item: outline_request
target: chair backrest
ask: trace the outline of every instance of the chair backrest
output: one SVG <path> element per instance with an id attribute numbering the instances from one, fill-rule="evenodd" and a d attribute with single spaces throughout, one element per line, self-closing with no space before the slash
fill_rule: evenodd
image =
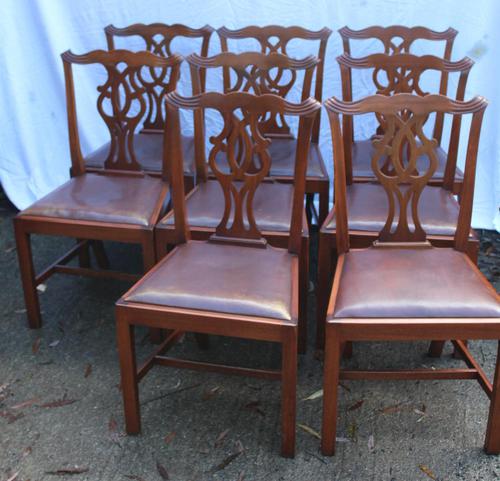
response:
<path id="1" fill-rule="evenodd" d="M 333 98 L 324 102 L 330 121 L 334 151 L 335 207 L 337 223 L 337 246 L 339 254 L 348 251 L 349 247 L 346 194 L 345 156 L 340 117 L 375 113 L 384 118 L 385 127 L 383 135 L 373 140 L 374 151 L 371 161 L 372 170 L 386 192 L 388 201 L 388 213 L 386 222 L 379 234 L 377 243 L 382 245 L 426 243 L 426 234 L 420 223 L 418 209 L 420 196 L 437 167 L 438 163 L 435 150 L 438 141 L 426 137 L 423 128 L 429 114 L 441 112 L 454 118 L 450 140 L 449 151 L 458 151 L 460 123 L 454 121 L 468 114 L 472 115 L 466 152 L 464 182 L 454 243 L 456 249 L 465 252 L 470 229 L 477 153 L 483 115 L 488 102 L 483 97 L 476 97 L 467 102 L 454 100 L 441 95 L 428 95 L 423 97 L 405 93 L 392 96 L 374 95 L 352 103 Z M 416 172 L 417 158 L 424 154 L 428 160 L 428 168 L 424 171 Z M 391 157 L 391 170 L 385 169 L 386 155 Z M 406 149 L 406 156 L 401 155 L 403 144 Z"/>
<path id="2" fill-rule="evenodd" d="M 268 55 L 260 52 L 247 52 L 239 54 L 225 52 L 212 57 L 201 57 L 195 54 L 190 55 L 186 60 L 190 65 L 193 90 L 193 96 L 202 93 L 201 74 L 209 69 L 222 68 L 227 74 L 229 82 L 225 82 L 224 93 L 239 92 L 249 92 L 256 95 L 269 94 L 274 94 L 286 99 L 287 95 L 297 82 L 298 75 L 303 72 L 301 86 L 301 101 L 305 100 L 310 97 L 312 79 L 315 69 L 319 62 L 318 57 L 310 56 L 300 60 L 293 59 L 280 53 L 272 53 Z M 291 130 L 284 115 L 278 112 L 266 112 L 266 115 L 259 119 L 258 127 L 261 134 L 267 137 L 291 137 Z M 207 175 L 204 154 L 200 152 L 197 158 L 204 161 L 203 165 L 197 165 L 197 173 L 201 176 L 201 180 L 205 180 Z M 198 110 L 195 114 L 195 124 L 203 121 L 202 111 Z"/>
<path id="3" fill-rule="evenodd" d="M 321 106 L 316 100 L 309 98 L 298 104 L 292 103 L 274 94 L 255 95 L 247 92 L 235 92 L 227 94 L 213 92 L 203 93 L 187 99 L 174 92 L 167 95 L 167 123 L 165 139 L 166 158 L 171 162 L 170 169 L 173 206 L 175 219 L 176 241 L 182 243 L 189 239 L 189 231 L 186 218 L 186 207 L 183 182 L 183 162 L 180 141 L 179 109 L 197 110 L 214 110 L 222 116 L 223 124 L 219 133 L 210 137 L 211 147 L 209 155 L 209 164 L 224 193 L 225 207 L 223 216 L 211 240 L 221 242 L 240 243 L 247 245 L 266 246 L 255 220 L 253 208 L 253 202 L 256 190 L 269 173 L 271 158 L 267 147 L 271 141 L 262 135 L 259 129 L 259 119 L 268 112 L 272 114 L 293 115 L 299 117 L 299 127 L 296 151 L 293 204 L 290 229 L 289 252 L 299 253 L 302 228 L 303 200 L 305 193 L 305 177 L 308 153 L 314 119 Z M 195 141 L 204 144 L 204 124 L 195 127 Z M 225 155 L 229 169 L 221 169 L 215 159 L 221 152 Z M 260 160 L 258 171 L 252 169 L 254 156 L 258 156 Z"/>
<path id="4" fill-rule="evenodd" d="M 209 25 L 196 29 L 180 24 L 169 25 L 160 23 L 147 24 L 134 24 L 120 29 L 110 24 L 104 28 L 109 50 L 115 50 L 115 37 L 140 37 L 144 43 L 144 50 L 148 51 L 159 56 L 169 57 L 174 54 L 171 45 L 173 40 L 180 37 L 194 39 L 200 39 L 199 54 L 206 57 L 208 54 L 209 44 L 213 29 Z M 148 111 L 143 124 L 143 132 L 154 131 L 163 131 L 164 125 L 163 99 L 165 94 L 170 91 L 165 88 L 164 71 L 152 69 L 143 78 L 144 84 L 147 89 Z M 205 78 L 203 73 L 201 79 L 201 84 L 205 86 Z"/>
<path id="5" fill-rule="evenodd" d="M 229 52 L 228 40 L 254 39 L 258 42 L 261 48 L 261 52 L 267 54 L 276 53 L 280 53 L 284 55 L 289 55 L 287 49 L 290 41 L 297 39 L 318 42 L 318 51 L 317 55 L 319 62 L 316 69 L 314 95 L 315 99 L 321 102 L 322 96 L 325 56 L 328 41 L 332 31 L 325 27 L 317 31 L 313 31 L 297 26 L 292 26 L 288 27 L 273 25 L 267 26 L 250 26 L 235 30 L 231 30 L 223 26 L 217 30 L 220 40 L 222 52 Z M 320 123 L 320 112 L 318 112 L 318 116 L 314 123 L 312 141 L 317 143 L 319 139 Z M 224 70 L 224 81 L 225 89 L 229 86 L 230 82 L 228 70 Z"/>
<path id="6" fill-rule="evenodd" d="M 175 55 L 168 57 L 161 57 L 148 52 L 132 52 L 124 50 L 115 50 L 111 51 L 97 50 L 81 55 L 76 55 L 69 51 L 62 53 L 66 87 L 67 113 L 72 166 L 72 175 L 79 175 L 85 172 L 85 166 L 80 146 L 73 75 L 73 64 L 83 65 L 94 64 L 102 65 L 106 72 L 105 81 L 96 88 L 99 93 L 97 100 L 97 110 L 108 128 L 111 140 L 109 152 L 104 163 L 104 169 L 127 171 L 142 171 L 141 166 L 137 160 L 134 148 L 134 135 L 147 110 L 147 89 L 142 79 L 145 70 L 158 68 L 164 72 L 164 81 L 168 91 L 175 89 L 182 57 Z M 162 172 L 165 177 L 165 164 Z"/>
<path id="7" fill-rule="evenodd" d="M 454 62 L 430 55 L 418 56 L 406 53 L 392 55 L 380 54 L 374 54 L 361 58 L 353 58 L 345 54 L 337 57 L 341 72 L 343 100 L 348 101 L 353 100 L 352 85 L 352 71 L 356 69 L 371 70 L 374 90 L 373 94 L 392 95 L 400 93 L 412 93 L 423 96 L 429 93 L 424 91 L 421 82 L 424 72 L 432 71 L 448 75 L 455 73 L 459 74 L 455 96 L 455 100 L 463 100 L 470 70 L 474 64 L 473 60 L 467 57 L 459 61 Z M 440 145 L 442 137 L 444 122 L 444 113 L 436 112 L 434 118 L 433 137 Z M 354 140 L 353 117 L 345 117 L 344 141 L 350 143 Z M 455 175 L 456 165 L 456 157 L 449 157 L 447 165 L 450 177 L 449 182 L 444 182 L 451 189 Z M 346 146 L 348 183 L 352 181 L 352 172 L 349 154 L 351 150 Z M 384 129 L 381 117 L 377 116 L 379 126 L 377 133 L 382 133 Z M 447 91 L 441 91 L 441 86 L 438 94 L 447 95 Z"/>

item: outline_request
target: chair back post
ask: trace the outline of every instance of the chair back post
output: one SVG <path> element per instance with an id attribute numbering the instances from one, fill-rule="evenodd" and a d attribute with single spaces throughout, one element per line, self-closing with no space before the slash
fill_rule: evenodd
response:
<path id="1" fill-rule="evenodd" d="M 66 102 L 70 152 L 71 160 L 71 164 L 70 173 L 71 177 L 81 175 L 85 173 L 85 164 L 81 149 L 79 134 L 75 94 L 73 74 L 71 61 L 68 55 L 71 51 L 67 51 L 61 55 L 63 62 L 65 80 Z"/>
<path id="2" fill-rule="evenodd" d="M 344 145 L 343 149 L 344 153 L 343 155 L 345 160 L 345 177 L 348 185 L 353 184 L 352 148 L 354 140 L 353 116 L 344 115 L 342 118 L 342 141 Z M 345 101 L 352 101 L 352 75 L 351 68 L 349 67 L 341 61 L 342 57 L 336 57 L 340 68 L 342 91 L 342 99 Z"/>
<path id="3" fill-rule="evenodd" d="M 239 39 L 252 38 L 258 41 L 260 45 L 262 53 L 267 54 L 275 52 L 288 56 L 287 47 L 290 40 L 297 39 L 315 41 L 319 42 L 317 58 L 318 56 L 319 61 L 316 67 L 315 80 L 315 99 L 321 103 L 322 99 L 324 68 L 327 44 L 332 31 L 326 27 L 316 31 L 309 30 L 302 27 L 294 26 L 287 27 L 274 25 L 270 25 L 261 27 L 255 26 L 250 26 L 235 30 L 231 30 L 223 26 L 217 30 L 220 40 L 222 52 L 228 52 L 228 39 Z M 321 110 L 317 114 L 317 118 L 314 123 L 311 141 L 315 143 L 319 142 Z M 227 88 L 230 82 L 229 73 L 229 69 L 224 70 L 224 87 Z M 278 39 L 274 43 L 272 39 Z M 307 98 L 304 94 L 303 99 Z"/>

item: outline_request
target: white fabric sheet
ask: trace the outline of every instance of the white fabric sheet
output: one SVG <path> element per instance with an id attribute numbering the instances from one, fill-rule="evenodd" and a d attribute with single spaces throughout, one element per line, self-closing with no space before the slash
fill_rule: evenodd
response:
<path id="1" fill-rule="evenodd" d="M 455 60 L 469 54 L 476 62 L 470 77 L 466 97 L 480 93 L 491 101 L 485 117 L 480 146 L 473 218 L 473 226 L 500 230 L 500 45 L 500 3 L 496 0 L 381 0 L 211 0 L 205 1 L 135 0 L 0 0 L 0 111 L 3 117 L 0 132 L 0 181 L 8 196 L 17 207 L 24 208 L 68 179 L 70 162 L 67 133 L 63 71 L 59 54 L 68 48 L 78 54 L 106 46 L 103 27 L 111 23 L 120 27 L 139 22 L 183 23 L 195 27 L 209 24 L 216 28 L 225 25 L 230 28 L 268 24 L 299 25 L 313 30 L 328 25 L 334 32 L 329 43 L 325 70 L 324 98 L 334 95 L 340 96 L 339 72 L 335 58 L 341 51 L 341 42 L 336 30 L 345 24 L 355 29 L 377 24 L 423 25 L 436 30 L 443 30 L 451 26 L 459 31 L 453 54 Z M 91 151 L 107 140 L 106 127 L 96 117 L 93 88 L 96 70 L 81 67 L 81 75 L 77 76 L 80 130 L 84 153 Z M 322 115 L 321 149 L 330 171 L 332 167 L 331 148 L 326 115 Z M 361 78 L 355 85 L 356 94 L 360 96 L 369 92 L 369 83 Z M 303 57 L 309 52 L 303 44 L 290 49 L 294 56 Z M 356 134 L 367 136 L 372 133 L 371 125 L 360 123 Z M 179 89 L 188 95 L 188 75 L 184 75 Z M 355 54 L 365 55 L 374 46 L 366 43 Z M 189 44 L 178 42 L 179 53 L 189 53 Z M 211 54 L 219 51 L 218 39 L 214 36 L 211 45 Z M 217 79 L 210 79 L 208 88 L 216 88 Z"/>

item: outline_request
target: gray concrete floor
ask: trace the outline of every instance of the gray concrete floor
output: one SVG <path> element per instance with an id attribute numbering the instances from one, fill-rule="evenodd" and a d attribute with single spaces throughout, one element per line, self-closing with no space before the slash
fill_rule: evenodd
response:
<path id="1" fill-rule="evenodd" d="M 307 355 L 300 357 L 297 422 L 315 431 L 297 428 L 297 455 L 293 461 L 279 457 L 279 383 L 155 367 L 141 385 L 143 433 L 134 437 L 124 435 L 113 313 L 113 303 L 127 287 L 126 283 L 60 276 L 52 277 L 40 297 L 45 325 L 37 332 L 27 329 L 11 223 L 15 210 L 4 198 L 0 203 L 1 320 L 0 325 L 0 481 L 11 479 L 26 481 L 54 480 L 155 481 L 169 478 L 173 481 L 215 480 L 392 481 L 425 480 L 491 480 L 500 478 L 500 458 L 482 453 L 488 406 L 487 398 L 474 381 L 405 382 L 346 382 L 341 390 L 338 452 L 332 459 L 319 454 L 319 441 L 312 433 L 320 430 L 321 398 L 303 400 L 322 387 L 322 363 L 313 358 L 312 341 Z M 173 352 L 179 356 L 224 360 L 246 366 L 279 366 L 279 348 L 270 344 L 213 337 L 209 352 L 200 352 L 189 335 Z M 450 366 L 462 364 L 450 358 L 451 346 L 441 360 L 426 358 L 426 343 L 398 344 L 356 344 L 354 356 L 350 363 L 353 367 Z M 500 245 L 497 235 L 484 232 L 482 267 L 498 288 Z M 34 251 L 39 269 L 73 243 L 69 239 L 34 238 Z M 110 250 L 113 265 L 138 270 L 141 262 L 138 249 L 114 244 Z M 492 373 L 496 349 L 494 342 L 473 342 L 472 349 L 488 373 Z M 151 348 L 144 331 L 139 331 L 138 354 L 144 357 Z M 309 322 L 312 334 L 314 310 L 311 306 Z M 314 293 L 309 302 L 314 306 Z"/>

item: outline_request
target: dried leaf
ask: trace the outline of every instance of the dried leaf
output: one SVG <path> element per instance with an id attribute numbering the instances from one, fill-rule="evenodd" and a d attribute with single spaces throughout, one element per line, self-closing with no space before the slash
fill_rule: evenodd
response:
<path id="1" fill-rule="evenodd" d="M 163 480 L 169 480 L 169 475 L 165 467 L 157 461 L 156 464 L 157 470 Z"/>
<path id="2" fill-rule="evenodd" d="M 352 423 L 348 428 L 348 435 L 350 439 L 354 442 L 357 442 L 357 434 L 358 428 L 356 423 Z"/>
<path id="3" fill-rule="evenodd" d="M 13 312 L 17 314 L 22 314 L 27 312 L 27 309 L 18 309 Z"/>
<path id="4" fill-rule="evenodd" d="M 57 470 L 51 471 L 46 471 L 45 474 L 54 475 L 68 475 L 81 474 L 89 471 L 89 468 L 83 467 L 73 466 L 75 467 L 62 468 Z"/>
<path id="5" fill-rule="evenodd" d="M 112 415 L 111 417 L 108 424 L 108 428 L 110 432 L 116 432 L 118 428 L 118 425 L 116 421 Z"/>
<path id="6" fill-rule="evenodd" d="M 418 468 L 430 478 L 434 480 L 438 479 L 437 478 L 436 476 L 427 466 L 423 465 L 419 465 Z"/>
<path id="7" fill-rule="evenodd" d="M 39 292 L 44 293 L 46 291 L 47 287 L 47 285 L 42 283 L 43 284 L 39 284 L 36 288 Z"/>
<path id="8" fill-rule="evenodd" d="M 49 347 L 53 348 L 57 346 L 60 342 L 60 340 L 56 340 L 52 342 L 49 345 Z"/>
<path id="9" fill-rule="evenodd" d="M 91 375 L 92 371 L 92 364 L 87 364 L 85 370 L 84 374 L 84 378 L 88 378 Z"/>
<path id="10" fill-rule="evenodd" d="M 27 456 L 32 453 L 32 447 L 30 446 L 26 448 L 25 448 L 22 454 L 22 456 L 23 458 Z"/>
<path id="11" fill-rule="evenodd" d="M 261 415 L 261 416 L 265 416 L 265 412 L 260 408 L 261 403 L 257 399 L 256 401 L 252 401 L 243 406 L 244 408 L 255 412 Z"/>
<path id="12" fill-rule="evenodd" d="M 15 245 L 7 248 L 6 248 L 4 252 L 7 253 L 9 253 L 15 250 L 16 250 L 16 246 Z"/>
<path id="13" fill-rule="evenodd" d="M 22 402 L 10 407 L 10 409 L 17 410 L 15 409 L 20 409 L 31 406 L 32 405 L 39 401 L 39 398 L 35 398 Z"/>
<path id="14" fill-rule="evenodd" d="M 164 440 L 165 444 L 169 444 L 175 437 L 176 436 L 176 432 L 169 432 L 164 438 Z"/>
<path id="15" fill-rule="evenodd" d="M 316 391 L 307 397 L 303 399 L 303 401 L 314 400 L 323 396 L 323 389 L 319 389 L 321 390 Z"/>
<path id="16" fill-rule="evenodd" d="M 241 441 L 239 440 L 237 440 L 235 444 L 237 448 L 238 451 L 243 452 L 245 451 L 243 450 L 245 450 L 243 445 Z"/>
<path id="17" fill-rule="evenodd" d="M 348 411 L 353 411 L 358 409 L 363 405 L 364 401 L 365 400 L 360 400 L 355 403 L 347 408 Z"/>
<path id="18" fill-rule="evenodd" d="M 379 411 L 383 414 L 388 414 L 398 412 L 402 410 L 402 404 L 404 403 L 397 403 L 399 404 L 392 405 L 382 409 Z"/>
<path id="19" fill-rule="evenodd" d="M 78 401 L 79 400 L 73 399 L 67 399 L 66 395 L 64 395 L 63 398 L 52 401 L 39 405 L 39 407 L 44 408 L 54 408 L 61 407 L 72 404 Z"/>
<path id="20" fill-rule="evenodd" d="M 216 386 L 208 390 L 204 391 L 202 398 L 205 401 L 210 399 L 213 397 L 221 390 L 221 386 Z"/>
<path id="21" fill-rule="evenodd" d="M 32 351 L 35 355 L 39 350 L 41 341 L 41 338 L 37 338 L 34 342 L 32 346 Z"/>
<path id="22" fill-rule="evenodd" d="M 216 440 L 214 444 L 214 447 L 220 447 L 224 441 L 230 430 L 231 429 L 226 429 L 226 430 L 220 433 Z"/>
<path id="23" fill-rule="evenodd" d="M 16 473 L 11 476 L 11 477 L 6 480 L 8 481 L 14 481 L 18 478 L 19 472 L 16 472 Z"/>
<path id="24" fill-rule="evenodd" d="M 299 422 L 298 427 L 300 428 L 304 431 L 316 438 L 319 439 L 321 439 L 321 437 L 319 433 L 315 430 L 308 426 L 304 424 L 300 424 Z"/>
<path id="25" fill-rule="evenodd" d="M 243 481 L 245 477 L 245 473 L 244 472 L 240 472 L 242 473 L 239 473 L 239 475 L 237 479 L 237 481 Z"/>
<path id="26" fill-rule="evenodd" d="M 239 456 L 243 453 L 240 451 L 236 451 L 227 457 L 219 464 L 210 470 L 211 473 L 214 473 L 223 469 L 229 465 L 232 462 Z"/>
<path id="27" fill-rule="evenodd" d="M 24 417 L 24 413 L 20 412 L 18 415 L 14 414 L 7 410 L 3 410 L 5 411 L 0 411 L 0 417 L 7 419 L 8 424 L 10 424 L 14 422 L 23 417 Z"/>
<path id="28" fill-rule="evenodd" d="M 369 452 L 373 452 L 375 448 L 375 443 L 374 436 L 372 435 L 370 435 L 367 443 Z"/>

